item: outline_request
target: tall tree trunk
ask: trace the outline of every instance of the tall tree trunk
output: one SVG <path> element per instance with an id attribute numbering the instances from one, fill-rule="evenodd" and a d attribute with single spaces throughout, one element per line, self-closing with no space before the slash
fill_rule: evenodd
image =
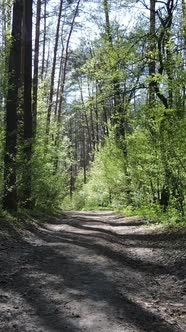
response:
<path id="1" fill-rule="evenodd" d="M 154 108 L 155 104 L 155 96 L 154 83 L 153 76 L 155 75 L 156 71 L 155 53 L 156 49 L 155 31 L 156 17 L 155 8 L 156 4 L 156 0 L 150 0 L 150 39 L 149 44 L 150 44 L 149 48 L 150 52 L 149 71 L 149 75 L 151 79 L 150 83 L 149 84 L 149 108 L 152 109 Z"/>
<path id="2" fill-rule="evenodd" d="M 94 140 L 92 140 L 91 129 L 91 123 L 89 126 L 89 123 L 87 113 L 86 106 L 84 101 L 83 92 L 83 85 L 82 87 L 83 83 L 81 79 L 81 82 L 79 79 L 79 88 L 80 92 L 81 100 L 82 107 L 85 119 L 87 133 L 88 133 L 89 150 L 92 154 L 92 152 L 94 145 Z"/>
<path id="3" fill-rule="evenodd" d="M 22 21 L 23 11 L 22 0 L 16 0 L 13 5 L 12 37 L 12 42 L 10 50 L 9 59 L 9 67 L 8 72 L 9 76 L 8 81 L 8 90 L 6 110 L 5 126 L 6 130 L 5 134 L 6 136 L 5 145 L 4 168 L 4 208 L 8 210 L 17 210 L 17 197 L 16 174 L 16 164 L 17 142 L 17 115 L 19 103 L 19 91 L 21 84 L 21 37 Z"/>
<path id="4" fill-rule="evenodd" d="M 122 144 L 119 145 L 124 145 L 121 143 L 124 139 L 125 135 L 125 131 L 124 118 L 122 102 L 121 97 L 120 80 L 116 77 L 114 78 L 113 78 L 111 83 L 113 88 L 113 101 L 114 105 L 113 118 L 112 116 L 113 123 L 116 127 L 116 134 L 118 142 Z M 108 0 L 102 0 L 105 18 L 105 28 L 106 40 L 111 49 L 114 49 L 113 42 L 112 32 L 109 15 L 109 9 Z M 116 64 L 114 67 L 116 73 L 118 69 Z"/>
<path id="5" fill-rule="evenodd" d="M 22 205 L 27 208 L 31 208 L 31 190 L 32 168 L 31 164 L 32 152 L 33 126 L 32 109 L 32 99 L 31 95 L 32 85 L 32 8 L 33 0 L 25 0 L 24 3 L 24 9 L 23 32 L 23 46 L 24 50 L 23 55 L 23 65 L 24 71 L 23 75 L 24 79 L 24 107 L 23 111 L 24 117 L 24 131 L 23 129 L 24 140 L 23 155 L 24 159 L 23 163 L 25 164 L 23 171 L 23 186 L 22 201 Z"/>
<path id="6" fill-rule="evenodd" d="M 82 157 L 81 161 L 83 169 L 83 181 L 85 185 L 87 181 L 87 161 L 86 144 L 86 137 L 85 128 L 83 124 L 82 123 L 81 130 L 81 140 L 82 148 L 81 159 Z M 82 120 L 83 122 L 83 119 Z"/>
<path id="7" fill-rule="evenodd" d="M 35 137 L 36 131 L 36 124 L 37 110 L 37 106 L 38 88 L 38 79 L 39 61 L 39 44 L 40 30 L 41 12 L 41 0 L 37 0 L 37 8 L 36 21 L 35 40 L 35 45 L 34 62 L 34 66 L 33 85 L 33 133 Z"/>
<path id="8" fill-rule="evenodd" d="M 186 65 L 186 0 L 182 0 L 182 21 L 183 37 L 183 49 L 184 47 L 183 56 L 183 66 L 185 71 Z M 186 87 L 184 83 L 183 88 L 183 112 L 185 109 L 186 92 Z"/>
<path id="9" fill-rule="evenodd" d="M 186 54 L 186 0 L 182 0 L 182 21 L 183 37 L 184 53 L 184 57 Z"/>
<path id="10" fill-rule="evenodd" d="M 41 74 L 42 79 L 43 79 L 45 68 L 45 59 L 46 43 L 46 21 L 47 9 L 46 11 L 47 7 L 47 0 L 44 0 L 44 12 L 43 17 L 44 15 L 44 21 L 43 26 L 44 24 L 43 40 L 42 58 Z"/>
<path id="11" fill-rule="evenodd" d="M 111 45 L 112 45 L 113 41 L 112 40 L 112 35 L 110 23 L 109 12 L 108 0 L 103 0 L 103 5 L 105 17 L 105 30 L 107 37 L 108 40 Z"/>
<path id="12" fill-rule="evenodd" d="M 50 88 L 49 105 L 47 115 L 46 134 L 46 139 L 48 143 L 48 138 L 50 127 L 51 115 L 53 99 L 54 89 L 54 84 L 56 68 L 57 55 L 59 40 L 60 25 L 61 21 L 62 12 L 63 4 L 63 0 L 60 1 L 58 19 L 56 31 L 55 42 L 53 60 L 51 78 Z"/>
<path id="13" fill-rule="evenodd" d="M 114 110 L 112 120 L 112 122 L 116 129 L 116 142 L 121 149 L 122 149 L 124 160 L 124 171 L 126 178 L 126 190 L 125 188 L 126 195 L 126 199 L 128 204 L 131 204 L 131 194 L 130 185 L 131 181 L 130 176 L 128 169 L 128 156 L 126 142 L 126 124 L 127 108 L 125 111 L 124 108 L 121 96 L 121 94 L 120 79 L 116 77 L 114 78 L 113 78 L 111 83 L 113 87 L 113 98 Z M 111 49 L 114 49 L 112 34 L 112 33 L 109 16 L 109 9 L 108 0 L 102 0 L 104 10 L 105 18 L 105 26 L 106 40 L 108 44 L 110 44 Z M 115 71 L 116 73 L 118 69 L 117 65 L 116 64 L 114 67 Z"/>
<path id="14" fill-rule="evenodd" d="M 56 96 L 55 111 L 54 110 L 55 119 L 57 120 L 58 109 L 59 103 L 60 90 L 61 80 L 63 68 L 64 56 L 64 47 L 63 45 L 61 54 L 60 65 L 58 79 L 57 87 Z"/>
<path id="15" fill-rule="evenodd" d="M 70 41 L 74 26 L 76 16 L 77 16 L 79 8 L 80 2 L 82 0 L 78 0 L 76 6 L 73 16 L 72 21 L 70 27 L 70 29 L 67 40 L 66 45 L 64 56 L 64 66 L 62 76 L 61 85 L 60 98 L 59 105 L 58 118 L 58 122 L 60 123 L 62 112 L 62 108 L 64 95 L 64 91 L 66 80 L 67 68 L 69 57 L 69 47 Z"/>
<path id="16" fill-rule="evenodd" d="M 71 37 L 73 30 L 75 22 L 75 19 L 78 13 L 79 7 L 81 0 L 77 0 L 77 3 L 75 8 L 70 26 L 70 30 L 68 35 L 65 49 L 64 53 L 64 61 L 62 71 L 61 86 L 60 91 L 59 110 L 58 108 L 57 120 L 58 124 L 57 129 L 57 133 L 56 137 L 55 144 L 57 147 L 59 145 L 60 137 L 61 120 L 62 114 L 63 102 L 64 96 L 64 92 L 66 80 L 67 69 L 69 57 L 69 48 Z M 58 166 L 58 156 L 56 156 L 56 160 L 54 166 L 55 172 L 57 172 Z"/>

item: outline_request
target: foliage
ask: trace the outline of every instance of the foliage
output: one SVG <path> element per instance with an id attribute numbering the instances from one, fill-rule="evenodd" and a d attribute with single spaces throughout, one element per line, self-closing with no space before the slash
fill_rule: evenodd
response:
<path id="1" fill-rule="evenodd" d="M 51 128 L 52 134 L 48 142 L 48 146 L 46 151 L 46 140 L 45 133 L 46 115 L 45 111 L 46 105 L 44 101 L 44 97 L 45 91 L 44 84 L 40 84 L 38 99 L 37 128 L 37 132 L 35 141 L 34 152 L 32 162 L 33 177 L 32 184 L 32 200 L 33 200 L 35 209 L 44 210 L 52 210 L 60 206 L 63 199 L 67 192 L 68 185 L 67 187 L 69 177 L 67 173 L 68 168 L 70 163 L 69 149 L 69 142 L 67 137 L 63 137 L 63 139 L 60 145 L 60 148 L 56 148 L 55 139 L 57 129 L 55 121 L 51 124 Z M 56 168 L 55 161 L 57 157 L 59 165 L 59 172 L 56 172 Z"/>
<path id="2" fill-rule="evenodd" d="M 139 19 L 133 19 L 134 24 L 123 26 L 120 15 L 127 12 L 134 17 L 138 15 L 133 2 L 123 1 L 118 2 L 106 0 L 92 4 L 95 12 L 85 19 L 85 28 L 81 30 L 82 39 L 77 47 L 72 45 L 71 34 L 76 33 L 83 21 L 76 19 L 76 14 L 81 15 L 81 11 L 74 12 L 78 1 L 66 1 L 60 15 L 59 2 L 55 1 L 52 6 L 46 1 L 41 2 L 41 16 L 37 22 L 41 21 L 41 27 L 38 53 L 43 66 L 37 63 L 38 77 L 36 117 L 36 129 L 32 138 L 33 147 L 31 160 L 32 178 L 32 199 L 33 209 L 42 210 L 54 209 L 58 207 L 72 209 L 113 207 L 146 216 L 152 219 L 174 222 L 184 220 L 186 188 L 186 137 L 185 128 L 186 124 L 185 111 L 186 82 L 185 59 L 185 30 L 184 9 L 175 0 L 175 6 L 169 7 L 170 2 L 164 3 L 149 15 L 146 2 L 139 2 L 140 7 L 145 4 L 144 10 L 139 11 Z M 3 5 L 0 9 L 2 27 L 0 31 L 0 70 L 1 74 L 0 87 L 0 154 L 4 155 L 4 124 L 7 83 L 7 62 L 9 54 L 10 36 L 10 8 Z M 18 125 L 18 139 L 16 161 L 18 196 L 22 196 L 25 162 L 22 135 L 24 121 L 20 111 Z M 87 35 L 88 19 L 97 27 L 97 33 L 89 39 Z M 0 196 L 3 191 L 3 172 L 0 176 Z M 1 156 L 0 165 L 3 169 L 4 162 Z M 155 22 L 153 33 L 152 16 Z M 51 13 L 56 19 L 51 20 Z"/>
<path id="3" fill-rule="evenodd" d="M 99 151 L 95 154 L 95 158 L 89 173 L 88 176 L 88 182 L 81 187 L 73 197 L 73 200 L 77 206 L 83 207 L 83 205 L 88 208 L 95 206 L 104 207 L 111 205 L 120 204 L 124 199 L 124 193 L 122 196 L 121 192 L 125 190 L 124 166 L 123 164 L 122 151 L 117 146 L 113 139 L 112 135 L 106 139 L 104 146 L 99 146 Z M 78 182 L 80 179 L 78 177 Z"/>

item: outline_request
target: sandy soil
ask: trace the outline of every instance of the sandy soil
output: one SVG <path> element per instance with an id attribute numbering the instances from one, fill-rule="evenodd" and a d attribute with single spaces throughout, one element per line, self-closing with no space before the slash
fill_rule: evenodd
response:
<path id="1" fill-rule="evenodd" d="M 0 253 L 0 331 L 7 332 L 19 331 L 24 332 L 66 332 L 77 332 L 81 331 L 94 332 L 169 332 L 186 331 L 186 230 L 176 230 L 166 233 L 161 227 L 149 224 L 144 220 L 134 217 L 125 217 L 115 214 L 111 211 L 87 211 L 85 212 L 69 212 L 19 233 L 8 236 L 1 232 Z"/>

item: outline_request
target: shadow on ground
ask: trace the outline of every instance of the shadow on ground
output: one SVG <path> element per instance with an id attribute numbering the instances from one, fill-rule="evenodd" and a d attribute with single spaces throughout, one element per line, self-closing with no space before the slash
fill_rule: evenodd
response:
<path id="1" fill-rule="evenodd" d="M 171 323 L 156 310 L 151 305 L 145 307 L 144 303 L 152 304 L 154 287 L 153 280 L 157 275 L 175 276 L 179 279 L 183 279 L 183 272 L 180 268 L 180 264 L 185 267 L 179 260 L 172 265 L 166 266 L 166 264 L 151 261 L 146 257 L 139 257 L 130 253 L 129 248 L 164 248 L 170 249 L 171 237 L 164 239 L 158 234 L 146 234 L 130 233 L 130 228 L 139 226 L 147 222 L 130 219 L 116 224 L 111 220 L 115 215 L 111 213 L 106 213 L 100 216 L 95 213 L 85 216 L 69 214 L 61 220 L 57 218 L 53 224 L 44 224 L 38 228 L 33 229 L 26 239 L 16 242 L 13 247 L 5 246 L 4 257 L 1 261 L 1 270 L 4 275 L 0 280 L 0 287 L 3 294 L 0 298 L 3 305 L 0 310 L 2 331 L 60 331 L 117 332 L 128 331 L 139 332 L 143 331 L 156 332 L 171 332 L 184 331 L 176 324 Z M 107 228 L 107 226 L 128 228 L 129 233 L 120 235 Z M 10 315 L 3 310 L 7 307 Z M 14 298 L 9 299 L 13 293 Z"/>

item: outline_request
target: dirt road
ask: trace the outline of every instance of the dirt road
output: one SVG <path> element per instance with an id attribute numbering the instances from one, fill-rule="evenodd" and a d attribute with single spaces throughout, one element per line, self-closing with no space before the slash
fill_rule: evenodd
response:
<path id="1" fill-rule="evenodd" d="M 148 226 L 147 222 L 136 217 L 123 217 L 115 214 L 111 211 L 89 211 L 85 212 L 68 212 L 28 231 L 18 238 L 1 240 L 0 247 L 0 331 L 7 332 L 19 331 L 24 332 L 78 332 L 82 331 L 93 332 L 169 332 L 186 331 L 186 232 L 182 230 L 166 234 L 162 229 L 152 225 Z"/>

